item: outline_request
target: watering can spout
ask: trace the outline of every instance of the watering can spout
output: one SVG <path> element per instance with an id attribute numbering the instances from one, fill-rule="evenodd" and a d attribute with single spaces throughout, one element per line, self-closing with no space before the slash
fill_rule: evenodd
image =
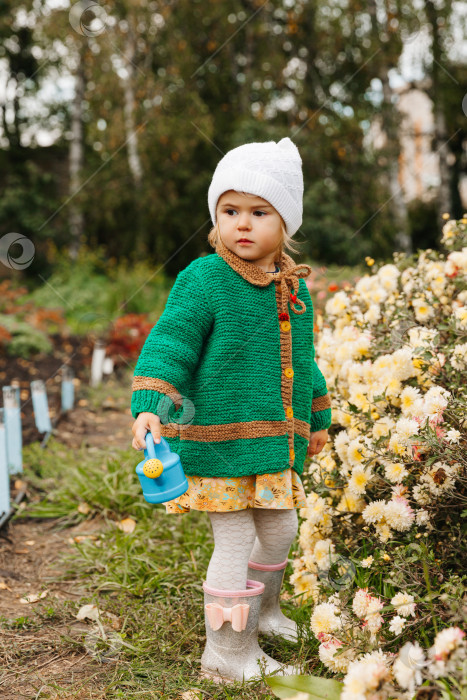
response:
<path id="1" fill-rule="evenodd" d="M 144 499 L 150 503 L 164 503 L 185 493 L 188 489 L 189 485 L 181 464 L 179 455 L 171 451 L 168 442 L 162 437 L 160 443 L 155 445 L 152 434 L 148 432 L 145 439 L 146 447 L 144 451 L 145 459 L 137 465 L 136 470 L 143 492 Z"/>

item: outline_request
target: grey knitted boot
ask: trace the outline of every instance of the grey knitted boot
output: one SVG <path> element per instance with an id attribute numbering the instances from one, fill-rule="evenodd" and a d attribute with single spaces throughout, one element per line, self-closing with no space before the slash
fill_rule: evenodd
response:
<path id="1" fill-rule="evenodd" d="M 298 639 L 296 622 L 286 617 L 281 611 L 279 601 L 279 597 L 285 569 L 287 565 L 288 559 L 279 564 L 261 564 L 250 560 L 248 564 L 248 576 L 256 579 L 265 585 L 265 590 L 263 594 L 262 599 L 259 621 L 259 632 L 268 635 L 279 635 L 292 642 L 296 642 Z"/>
<path id="2" fill-rule="evenodd" d="M 258 645 L 258 622 L 261 605 L 261 598 L 264 591 L 264 583 L 249 579 L 245 590 L 232 591 L 212 588 L 203 582 L 205 610 L 205 618 L 207 642 L 201 660 L 201 677 L 220 683 L 248 680 L 259 680 L 261 677 L 260 664 L 267 676 L 275 672 L 279 675 L 300 674 L 298 667 L 281 664 L 266 654 Z"/>

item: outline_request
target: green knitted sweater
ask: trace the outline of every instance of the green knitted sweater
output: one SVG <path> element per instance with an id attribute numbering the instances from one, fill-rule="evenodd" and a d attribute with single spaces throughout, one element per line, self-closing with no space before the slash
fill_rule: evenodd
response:
<path id="1" fill-rule="evenodd" d="M 304 279 L 312 272 L 308 265 L 298 265 L 284 251 L 280 257 L 278 273 L 268 273 L 228 249 L 220 241 L 215 253 L 197 258 L 178 274 L 162 314 L 147 338 L 136 364 L 132 387 L 131 411 L 135 419 L 142 412 L 153 412 L 161 419 L 161 434 L 179 455 L 185 474 L 209 477 L 230 477 L 277 472 L 291 467 L 301 475 L 311 433 L 331 426 L 331 405 L 325 380 L 315 361 L 313 338 L 313 305 Z"/>

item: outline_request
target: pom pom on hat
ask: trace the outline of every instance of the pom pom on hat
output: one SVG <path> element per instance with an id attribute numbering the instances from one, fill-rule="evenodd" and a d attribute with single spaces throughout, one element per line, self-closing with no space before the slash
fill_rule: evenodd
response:
<path id="1" fill-rule="evenodd" d="M 258 196 L 268 201 L 283 218 L 289 236 L 293 236 L 302 224 L 303 210 L 303 184 L 302 161 L 298 147 L 286 136 L 278 142 L 256 142 L 244 144 L 229 151 L 217 164 L 208 192 L 208 204 L 212 222 L 216 225 L 216 208 L 219 197 L 228 190 L 234 190 Z"/>

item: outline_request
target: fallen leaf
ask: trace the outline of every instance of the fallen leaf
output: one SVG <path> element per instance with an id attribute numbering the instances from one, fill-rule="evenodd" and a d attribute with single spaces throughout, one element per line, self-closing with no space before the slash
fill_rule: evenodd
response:
<path id="1" fill-rule="evenodd" d="M 27 549 L 17 549 L 15 550 L 14 550 L 16 554 L 28 554 L 29 552 L 29 550 Z"/>
<path id="2" fill-rule="evenodd" d="M 134 530 L 136 526 L 136 521 L 135 521 L 131 518 L 126 518 L 117 523 L 117 527 L 123 531 L 127 533 L 132 533 Z"/>
<path id="3" fill-rule="evenodd" d="M 91 508 L 90 507 L 87 503 L 83 502 L 79 504 L 77 509 L 78 511 L 79 512 L 85 515 L 86 515 L 90 512 Z"/>
<path id="4" fill-rule="evenodd" d="M 181 698 L 184 700 L 200 700 L 201 697 L 202 699 L 202 692 L 197 689 L 193 690 L 189 690 L 182 693 Z"/>
<path id="5" fill-rule="evenodd" d="M 76 616 L 78 620 L 90 619 L 95 621 L 99 620 L 100 615 L 101 613 L 97 606 L 93 604 L 88 604 L 81 607 Z"/>
<path id="6" fill-rule="evenodd" d="M 110 619 L 112 628 L 117 631 L 121 629 L 122 623 L 121 619 L 116 615 L 113 613 L 107 612 L 103 614 Z"/>
<path id="7" fill-rule="evenodd" d="M 33 540 L 27 540 L 29 541 L 25 541 L 25 545 L 31 546 L 35 545 L 35 541 Z"/>
<path id="8" fill-rule="evenodd" d="M 72 542 L 76 542 L 79 543 L 89 539 L 92 540 L 97 540 L 98 538 L 97 536 L 93 535 L 76 535 L 72 540 Z"/>
<path id="9" fill-rule="evenodd" d="M 0 590 L 7 590 L 11 592 L 12 590 L 12 589 L 8 587 L 8 586 L 4 581 L 0 581 Z"/>
<path id="10" fill-rule="evenodd" d="M 26 482 L 23 481 L 19 479 L 16 479 L 14 482 L 14 488 L 18 490 L 19 490 L 26 487 Z"/>
<path id="11" fill-rule="evenodd" d="M 27 604 L 34 603 L 46 597 L 48 593 L 48 589 L 39 594 L 30 594 L 19 600 L 19 602 L 23 604 Z"/>

